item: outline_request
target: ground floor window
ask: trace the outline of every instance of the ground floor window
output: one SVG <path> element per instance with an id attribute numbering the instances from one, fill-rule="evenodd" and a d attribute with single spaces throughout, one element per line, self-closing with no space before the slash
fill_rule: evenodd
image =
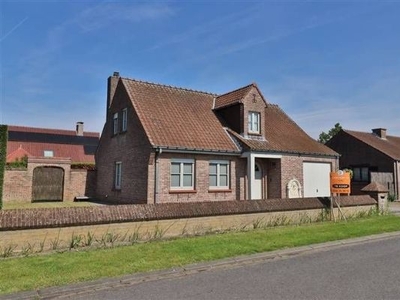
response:
<path id="1" fill-rule="evenodd" d="M 209 164 L 209 184 L 210 188 L 222 188 L 226 189 L 229 188 L 229 161 L 211 161 Z"/>
<path id="2" fill-rule="evenodd" d="M 171 161 L 170 178 L 170 185 L 171 189 L 194 189 L 194 160 L 190 159 L 183 159 L 181 160 L 175 159 Z"/>

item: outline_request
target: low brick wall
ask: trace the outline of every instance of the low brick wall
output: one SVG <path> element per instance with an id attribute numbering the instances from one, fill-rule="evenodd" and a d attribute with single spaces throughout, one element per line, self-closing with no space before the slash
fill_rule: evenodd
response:
<path id="1" fill-rule="evenodd" d="M 146 205 L 120 205 L 88 207 L 62 208 L 29 209 L 17 210 L 8 210 L 0 211 L 0 231 L 24 229 L 50 228 L 59 227 L 93 225 L 126 222 L 132 222 L 173 219 L 213 216 L 288 211 L 297 211 L 315 209 L 321 210 L 330 207 L 329 199 L 320 198 L 301 198 L 297 199 L 275 199 L 248 201 L 201 202 L 197 203 L 173 203 Z M 376 200 L 367 195 L 360 196 L 346 196 L 336 200 L 342 207 L 351 206 L 361 206 L 376 205 Z"/>
<path id="2" fill-rule="evenodd" d="M 132 243 L 132 237 L 137 241 L 180 236 L 185 235 L 196 235 L 214 231 L 243 230 L 260 227 L 320 221 L 327 217 L 326 210 L 330 205 L 329 199 L 308 198 L 304 199 L 279 199 L 248 201 L 239 201 L 142 205 L 130 205 L 45 209 L 6 210 L 0 212 L 0 249 L 6 249 L 11 246 L 14 252 L 24 251 L 29 248 L 34 252 L 69 249 L 73 240 L 78 237 L 81 245 L 87 245 L 90 234 L 94 246 L 105 246 L 106 240 L 115 238 L 117 243 Z M 334 208 L 335 217 L 343 214 L 348 217 L 367 212 L 376 207 L 376 201 L 368 196 L 340 197 L 341 212 Z"/>

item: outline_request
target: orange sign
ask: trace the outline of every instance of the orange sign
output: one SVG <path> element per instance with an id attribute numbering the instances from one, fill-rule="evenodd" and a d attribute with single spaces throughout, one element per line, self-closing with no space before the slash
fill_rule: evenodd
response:
<path id="1" fill-rule="evenodd" d="M 346 194 L 350 194 L 350 173 L 339 170 L 339 171 L 330 173 L 330 179 L 331 193 Z"/>

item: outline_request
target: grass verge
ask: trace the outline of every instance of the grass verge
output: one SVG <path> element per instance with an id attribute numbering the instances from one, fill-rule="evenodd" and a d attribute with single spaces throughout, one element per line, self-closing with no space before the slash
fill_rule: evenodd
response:
<path id="1" fill-rule="evenodd" d="M 20 291 L 73 283 L 101 278 L 168 268 L 240 255 L 251 254 L 317 243 L 400 230 L 400 218 L 390 215 L 385 216 L 377 216 L 335 223 L 330 222 L 295 226 L 290 226 L 260 229 L 244 232 L 232 232 L 228 233 L 162 241 L 111 248 L 77 252 L 67 252 L 48 255 L 6 259 L 0 261 L 0 268 L 2 275 L 0 279 L 0 294 L 6 294 Z"/>

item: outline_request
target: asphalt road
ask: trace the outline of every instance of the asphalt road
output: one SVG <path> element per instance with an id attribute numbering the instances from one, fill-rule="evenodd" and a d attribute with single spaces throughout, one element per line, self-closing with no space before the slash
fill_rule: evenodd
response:
<path id="1" fill-rule="evenodd" d="M 254 257 L 254 259 L 218 264 L 207 264 L 200 268 L 183 271 L 160 273 L 154 277 L 138 277 L 134 280 L 127 281 L 125 287 L 123 279 L 113 288 L 101 289 L 80 294 L 58 294 L 61 298 L 86 299 L 400 299 L 400 235 L 374 240 L 320 247 L 292 252 L 283 253 L 278 256 Z"/>

